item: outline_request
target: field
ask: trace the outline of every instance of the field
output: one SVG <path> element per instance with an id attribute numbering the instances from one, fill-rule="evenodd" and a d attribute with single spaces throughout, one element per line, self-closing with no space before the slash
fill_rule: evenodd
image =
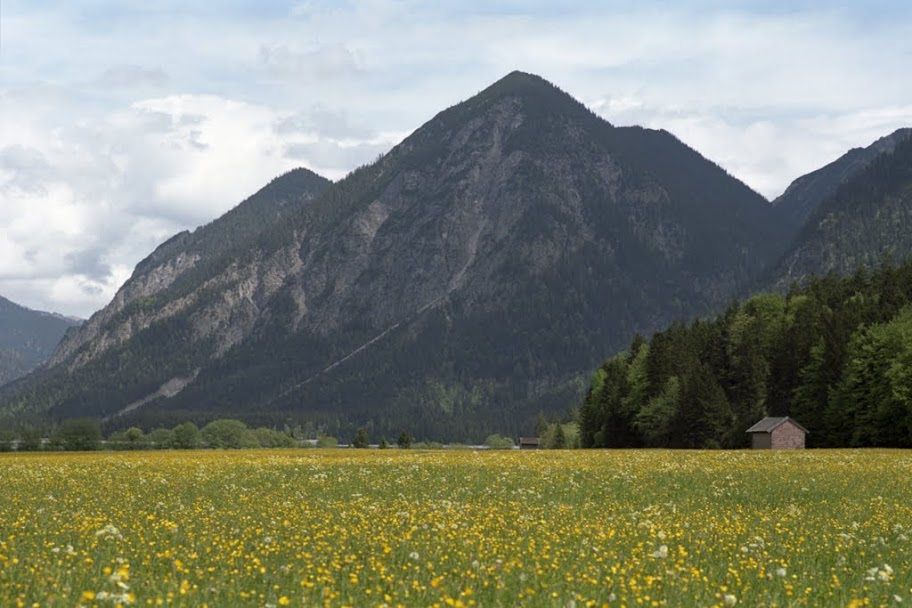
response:
<path id="1" fill-rule="evenodd" d="M 0 455 L 0 606 L 177 606 L 591 606 L 891 606 L 912 605 L 912 453 L 904 451 L 710 452 L 628 451 L 547 451 L 535 452 L 290 450 L 282 451 Z"/>

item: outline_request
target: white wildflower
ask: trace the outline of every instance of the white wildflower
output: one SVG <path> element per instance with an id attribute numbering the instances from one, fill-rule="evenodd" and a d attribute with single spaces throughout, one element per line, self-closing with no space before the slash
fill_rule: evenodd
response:
<path id="1" fill-rule="evenodd" d="M 111 540 L 115 539 L 120 540 L 123 538 L 121 533 L 116 527 L 111 524 L 108 524 L 103 528 L 97 531 L 96 531 L 95 535 L 104 539 L 105 540 Z"/>
<path id="2" fill-rule="evenodd" d="M 775 572 L 777 576 L 782 577 L 788 576 L 787 575 L 787 570 L 783 567 L 779 567 Z"/>
<path id="3" fill-rule="evenodd" d="M 667 545 L 661 545 L 657 550 L 653 552 L 652 557 L 659 558 L 663 559 L 668 557 L 668 549 Z"/>
<path id="4" fill-rule="evenodd" d="M 725 594 L 723 598 L 724 604 L 727 606 L 735 606 L 737 603 L 737 599 L 735 595 L 731 594 Z"/>
<path id="5" fill-rule="evenodd" d="M 418 560 L 420 557 L 419 553 L 415 551 L 414 551 L 409 554 L 409 558 L 413 560 Z"/>

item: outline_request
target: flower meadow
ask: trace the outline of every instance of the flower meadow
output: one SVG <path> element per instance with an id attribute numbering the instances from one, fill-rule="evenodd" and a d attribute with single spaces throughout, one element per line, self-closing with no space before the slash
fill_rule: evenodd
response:
<path id="1" fill-rule="evenodd" d="M 320 450 L 171 452 L 0 455 L 0 605 L 5 606 L 717 606 L 912 606 L 912 451 L 806 451 L 802 452 L 358 450 Z"/>

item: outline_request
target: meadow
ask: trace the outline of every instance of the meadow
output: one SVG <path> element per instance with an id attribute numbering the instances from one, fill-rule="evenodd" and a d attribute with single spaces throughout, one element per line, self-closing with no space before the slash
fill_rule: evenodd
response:
<path id="1" fill-rule="evenodd" d="M 0 606 L 559 606 L 912 606 L 912 451 L 703 452 L 687 451 L 490 451 L 336 450 L 217 451 L 0 455 Z"/>

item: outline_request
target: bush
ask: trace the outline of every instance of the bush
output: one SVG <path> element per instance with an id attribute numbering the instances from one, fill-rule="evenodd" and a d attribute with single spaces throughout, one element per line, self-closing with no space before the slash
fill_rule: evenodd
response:
<path id="1" fill-rule="evenodd" d="M 334 437 L 324 435 L 320 435 L 317 440 L 316 447 L 321 448 L 334 448 L 338 446 L 338 440 Z"/>
<path id="2" fill-rule="evenodd" d="M 200 443 L 200 432 L 198 427 L 192 422 L 188 422 L 177 426 L 173 429 L 174 441 L 174 447 L 177 449 L 193 449 L 199 447 Z"/>
<path id="3" fill-rule="evenodd" d="M 175 440 L 173 431 L 165 428 L 160 428 L 154 430 L 147 435 L 147 440 L 151 447 L 155 449 L 172 449 L 174 446 Z"/>
<path id="4" fill-rule="evenodd" d="M 409 449 L 412 443 L 412 439 L 408 432 L 402 431 L 397 441 L 397 446 L 401 449 Z"/>
<path id="5" fill-rule="evenodd" d="M 352 447 L 362 449 L 369 447 L 369 439 L 366 430 L 362 427 L 357 430 L 355 437 L 352 442 Z"/>
<path id="6" fill-rule="evenodd" d="M 286 448 L 295 446 L 296 442 L 291 436 L 285 433 L 264 427 L 261 427 L 254 430 L 259 446 L 265 448 Z"/>
<path id="7" fill-rule="evenodd" d="M 201 437 L 204 444 L 210 448 L 223 449 L 236 449 L 258 447 L 259 443 L 256 436 L 243 422 L 233 419 L 221 419 L 209 423 L 201 430 Z"/>
<path id="8" fill-rule="evenodd" d="M 498 434 L 492 434 L 487 437 L 484 444 L 491 449 L 511 449 L 515 447 L 514 441 L 510 438 L 502 436 Z"/>
<path id="9" fill-rule="evenodd" d="M 37 451 L 41 449 L 42 439 L 42 434 L 38 429 L 32 428 L 26 428 L 19 433 L 18 451 L 25 452 Z"/>
<path id="10" fill-rule="evenodd" d="M 61 424 L 53 435 L 54 443 L 66 451 L 94 451 L 100 448 L 102 435 L 98 421 L 90 418 L 68 419 Z"/>

